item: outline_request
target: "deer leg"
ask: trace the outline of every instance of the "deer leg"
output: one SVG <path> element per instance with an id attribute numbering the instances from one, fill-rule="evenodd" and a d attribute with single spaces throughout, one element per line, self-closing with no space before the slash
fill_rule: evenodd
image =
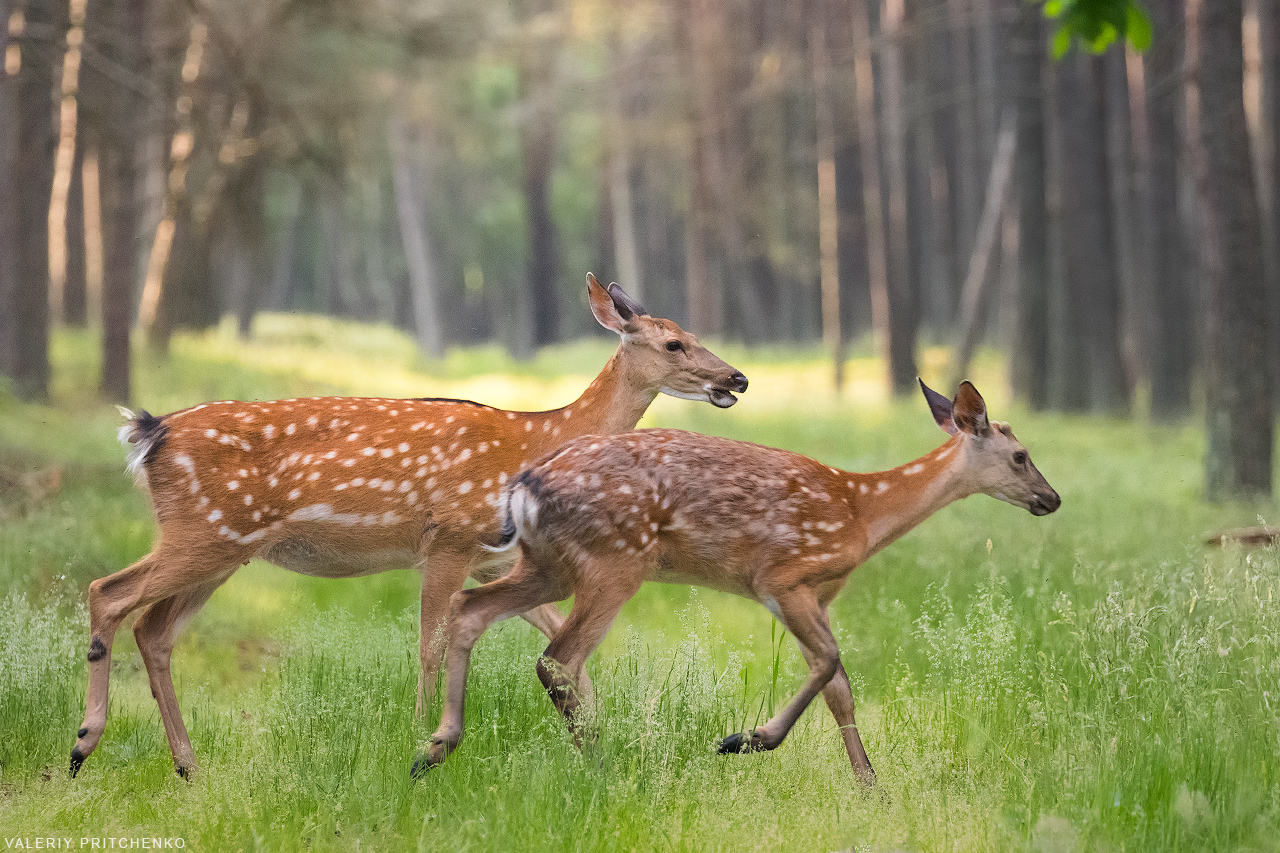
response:
<path id="1" fill-rule="evenodd" d="M 466 580 L 470 553 L 440 550 L 432 552 L 424 564 L 423 581 L 420 605 L 420 668 L 416 712 L 421 717 L 435 692 L 437 673 L 446 648 L 445 631 L 451 596 L 462 588 Z"/>
<path id="2" fill-rule="evenodd" d="M 840 665 L 838 647 L 828 625 L 823 608 L 810 590 L 801 588 L 775 595 L 783 624 L 793 635 L 801 646 L 810 669 L 810 675 L 798 693 L 771 719 L 751 732 L 735 733 L 721 740 L 718 751 L 722 754 L 774 749 L 780 745 L 803 711 L 833 678 Z"/>
<path id="3" fill-rule="evenodd" d="M 446 632 L 446 695 L 440 725 L 432 737 L 428 751 L 415 759 L 411 774 L 416 779 L 429 768 L 442 762 L 456 747 L 463 731 L 466 682 L 471 652 L 478 639 L 493 622 L 519 614 L 534 607 L 563 597 L 567 594 L 557 578 L 548 573 L 535 570 L 522 558 L 510 575 L 480 586 L 456 592 L 452 597 Z"/>
<path id="4" fill-rule="evenodd" d="M 537 673 L 554 705 L 564 717 L 580 749 L 583 741 L 578 713 L 582 700 L 587 697 L 580 676 L 585 676 L 585 661 L 603 640 L 621 608 L 638 591 L 642 578 L 640 571 L 610 566 L 607 572 L 584 569 L 581 576 L 610 577 L 610 586 L 577 587 L 573 606 L 564 626 L 537 661 Z"/>
<path id="5" fill-rule="evenodd" d="M 847 674 L 842 663 L 838 663 L 836 672 L 821 692 L 838 726 L 853 768 L 860 781 L 869 786 L 874 785 L 875 776 L 857 730 L 854 712 L 855 706 Z M 809 664 L 813 665 L 813 655 L 805 645 L 800 646 L 802 653 Z M 823 609 L 823 621 L 829 628 L 829 617 L 824 604 Z"/>
<path id="6" fill-rule="evenodd" d="M 823 689 L 823 696 L 838 726 L 854 772 L 862 782 L 868 786 L 874 785 L 875 774 L 859 736 L 854 715 L 855 705 L 847 675 L 841 662 L 837 667 L 835 674 Z"/>
<path id="7" fill-rule="evenodd" d="M 229 577 L 229 573 L 210 582 L 189 589 L 153 604 L 140 615 L 133 628 L 138 647 L 146 667 L 152 693 L 156 700 L 178 775 L 188 779 L 197 769 L 194 752 L 182 718 L 170 672 L 170 665 L 173 647 L 178 633 L 206 602 L 215 590 Z"/>
<path id="8" fill-rule="evenodd" d="M 74 777 L 98 744 L 105 728 L 108 702 L 111 650 L 115 634 L 124 618 L 133 611 L 207 581 L 209 572 L 204 566 L 213 566 L 213 573 L 223 573 L 240 563 L 242 555 L 238 550 L 232 557 L 226 548 L 212 548 L 205 559 L 187 552 L 178 552 L 162 544 L 129 568 L 91 582 L 89 589 L 90 643 L 88 651 L 89 679 L 85 718 L 70 756 L 70 774 Z"/>
<path id="9" fill-rule="evenodd" d="M 546 636 L 548 640 L 554 640 L 562 628 L 566 620 L 565 616 L 555 604 L 549 603 L 525 612 L 521 616 Z M 583 666 L 573 675 L 580 695 L 587 700 L 593 695 L 593 685 Z"/>

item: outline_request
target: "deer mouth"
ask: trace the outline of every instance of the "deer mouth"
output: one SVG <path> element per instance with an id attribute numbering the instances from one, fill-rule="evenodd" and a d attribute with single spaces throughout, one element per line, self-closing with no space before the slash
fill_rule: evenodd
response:
<path id="1" fill-rule="evenodd" d="M 1027 507 L 1030 513 L 1037 517 L 1047 515 L 1056 511 L 1061 506 L 1061 499 L 1055 494 L 1048 496 L 1042 496 L 1038 494 L 1034 494 Z"/>
<path id="2" fill-rule="evenodd" d="M 710 388 L 707 392 L 707 400 L 713 405 L 719 408 L 728 408 L 734 405 L 737 401 L 737 397 L 733 394 L 725 390 L 717 388 Z"/>
<path id="3" fill-rule="evenodd" d="M 662 393 L 675 397 L 683 399 L 709 402 L 719 408 L 729 408 L 737 402 L 737 398 L 733 392 L 741 393 L 747 389 L 747 378 L 740 373 L 736 373 L 728 379 L 727 383 L 722 384 L 709 382 L 704 383 L 699 391 L 694 392 L 677 390 L 668 386 L 659 387 Z"/>
<path id="4" fill-rule="evenodd" d="M 737 397 L 730 391 L 740 393 L 745 392 L 749 384 L 746 376 L 739 371 L 730 376 L 725 384 L 717 386 L 709 383 L 703 387 L 707 392 L 709 402 L 720 408 L 727 408 L 737 403 Z"/>

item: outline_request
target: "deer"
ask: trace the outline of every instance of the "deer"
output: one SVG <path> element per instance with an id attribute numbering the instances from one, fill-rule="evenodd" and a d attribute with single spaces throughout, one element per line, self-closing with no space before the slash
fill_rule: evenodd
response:
<path id="1" fill-rule="evenodd" d="M 415 768 L 424 771 L 443 762 L 458 746 L 463 731 L 466 678 L 472 648 L 491 623 L 542 604 L 575 596 L 567 621 L 536 662 L 536 673 L 580 748 L 583 738 L 579 718 L 585 662 L 604 638 L 620 609 L 648 581 L 700 585 L 760 601 L 797 640 L 810 672 L 799 692 L 764 725 L 726 736 L 717 747 L 722 755 L 777 749 L 808 704 L 821 692 L 835 720 L 857 779 L 870 786 L 876 777 L 856 728 L 853 694 L 829 622 L 828 607 L 855 568 L 949 503 L 980 492 L 1043 516 L 1058 510 L 1061 501 L 1006 423 L 988 421 L 984 399 L 966 380 L 952 401 L 919 382 L 936 423 L 951 436 L 942 446 L 909 463 L 880 473 L 851 473 L 785 450 L 669 429 L 650 429 L 610 436 L 587 436 L 570 441 L 520 474 L 503 490 L 501 537 L 490 548 L 520 551 L 516 565 L 505 577 L 453 594 L 447 621 L 446 692 L 441 721 Z"/>
<path id="2" fill-rule="evenodd" d="M 652 317 L 616 283 L 606 288 L 587 274 L 589 306 L 598 323 L 621 336 L 617 350 L 579 398 L 563 408 L 538 412 L 508 411 L 466 400 L 327 397 L 269 402 L 210 402 L 159 417 L 125 410 L 119 440 L 129 446 L 128 469 L 149 495 L 160 531 L 152 550 L 135 564 L 89 584 L 89 684 L 84 721 L 70 755 L 73 778 L 100 741 L 106 724 L 112 639 L 127 614 L 143 609 L 132 627 L 179 776 L 190 777 L 198 767 L 176 697 L 169 666 L 176 636 L 223 582 L 254 557 L 288 570 L 317 577 L 351 578 L 414 565 L 421 571 L 418 714 L 432 693 L 442 650 L 442 625 L 450 601 L 469 576 L 488 581 L 508 570 L 515 556 L 490 553 L 480 546 L 496 533 L 499 490 L 527 464 L 577 435 L 617 433 L 633 429 L 659 393 L 730 408 L 748 385 L 745 375 L 706 349 L 674 321 Z M 538 606 L 523 616 L 550 639 L 565 618 L 555 606 Z"/>

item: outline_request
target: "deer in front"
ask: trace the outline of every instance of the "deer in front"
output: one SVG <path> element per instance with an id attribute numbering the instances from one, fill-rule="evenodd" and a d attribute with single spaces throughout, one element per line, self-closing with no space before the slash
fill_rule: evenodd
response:
<path id="1" fill-rule="evenodd" d="M 849 473 L 797 454 L 747 443 L 664 429 L 575 439 L 519 475 L 502 494 L 502 538 L 494 548 L 520 549 L 519 561 L 507 577 L 454 594 L 447 623 L 446 698 L 441 723 L 420 763 L 435 766 L 456 748 L 462 734 L 466 676 L 472 647 L 491 623 L 542 604 L 575 596 L 567 622 L 537 662 L 538 676 L 581 745 L 576 717 L 581 699 L 584 662 L 602 640 L 623 604 L 647 581 L 703 585 L 760 601 L 795 636 L 810 670 L 804 686 L 771 720 L 749 732 L 731 734 L 718 745 L 721 754 L 776 749 L 810 702 L 821 691 L 837 723 L 855 774 L 869 785 L 875 776 L 856 728 L 853 696 L 829 622 L 828 606 L 855 568 L 948 503 L 981 492 L 1043 516 L 1058 509 L 1060 500 L 1006 424 L 988 421 L 984 401 L 971 383 L 962 383 L 954 402 L 920 384 L 936 423 L 952 437 L 936 450 L 892 470 L 868 474 Z"/>
<path id="2" fill-rule="evenodd" d="M 441 653 L 441 626 L 452 595 L 471 576 L 488 581 L 508 570 L 515 555 L 494 555 L 480 545 L 497 534 L 498 491 L 522 468 L 574 436 L 631 431 L 659 392 L 729 408 L 747 385 L 746 378 L 673 322 L 651 317 L 615 284 L 606 289 L 588 273 L 589 305 L 597 321 L 622 337 L 617 351 L 578 400 L 563 408 L 541 412 L 507 411 L 467 401 L 438 399 L 317 398 L 263 402 L 208 403 L 160 417 L 130 413 L 119 437 L 132 445 L 128 466 L 150 495 L 161 531 L 153 550 L 134 565 L 89 584 L 89 686 L 86 715 L 70 757 L 73 777 L 99 742 L 105 728 L 112 639 L 125 616 L 144 607 L 133 628 L 179 775 L 188 776 L 197 765 L 180 711 L 170 673 L 171 653 L 179 630 L 239 567 L 256 556 L 295 572 L 328 578 L 353 577 L 416 565 L 421 571 L 419 712 L 432 688 Z M 538 604 L 523 616 L 550 638 L 565 621 L 555 605 Z"/>

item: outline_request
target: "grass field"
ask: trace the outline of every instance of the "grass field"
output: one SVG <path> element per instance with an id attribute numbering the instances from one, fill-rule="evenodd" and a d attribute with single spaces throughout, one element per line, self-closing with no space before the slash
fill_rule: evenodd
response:
<path id="1" fill-rule="evenodd" d="M 596 686 L 598 742 L 585 756 L 575 749 L 533 673 L 541 637 L 518 619 L 494 628 L 476 648 L 465 739 L 451 760 L 414 785 L 407 768 L 440 709 L 415 721 L 417 576 L 408 570 L 348 581 L 319 581 L 253 562 L 218 592 L 185 633 L 174 656 L 175 681 L 202 770 L 193 782 L 177 779 L 131 632 L 121 630 L 114 649 L 111 711 L 103 743 L 74 781 L 65 772 L 86 689 L 84 590 L 91 579 L 119 569 L 148 551 L 154 529 L 145 500 L 125 475 L 114 408 L 94 402 L 95 344 L 85 333 L 57 335 L 55 401 L 47 408 L 0 400 L 0 838 L 13 838 L 180 838 L 189 850 L 440 850 L 1135 851 L 1280 850 L 1280 558 L 1275 551 L 1205 548 L 1207 533 L 1274 517 L 1275 507 L 1203 503 L 1200 421 L 1182 427 L 1030 413 L 1010 405 L 998 363 L 980 360 L 972 375 L 996 419 L 1009 420 L 1064 503 L 1045 519 L 981 496 L 948 507 L 855 572 L 831 613 L 858 701 L 859 727 L 880 781 L 872 794 L 858 789 L 828 709 L 815 702 L 780 749 L 765 755 L 717 757 L 718 738 L 762 720 L 802 682 L 805 668 L 794 645 L 759 605 L 710 591 L 649 585 L 632 601 L 590 667 Z M 530 363 L 513 363 L 494 348 L 454 352 L 444 363 L 420 363 L 410 342 L 390 330 L 305 318 L 263 317 L 255 342 L 241 343 L 226 331 L 177 338 L 168 361 L 139 352 L 136 402 L 156 414 L 210 399 L 342 394 L 468 397 L 513 408 L 548 408 L 572 401 L 612 350 L 604 339 L 550 349 Z M 922 399 L 884 400 L 874 360 L 854 359 L 847 394 L 834 398 L 816 353 L 715 349 L 751 377 L 751 389 L 731 411 L 660 397 L 645 421 L 783 446 L 853 470 L 880 470 L 921 455 L 943 441 Z M 926 352 L 925 380 L 941 382 L 942 355 Z"/>

